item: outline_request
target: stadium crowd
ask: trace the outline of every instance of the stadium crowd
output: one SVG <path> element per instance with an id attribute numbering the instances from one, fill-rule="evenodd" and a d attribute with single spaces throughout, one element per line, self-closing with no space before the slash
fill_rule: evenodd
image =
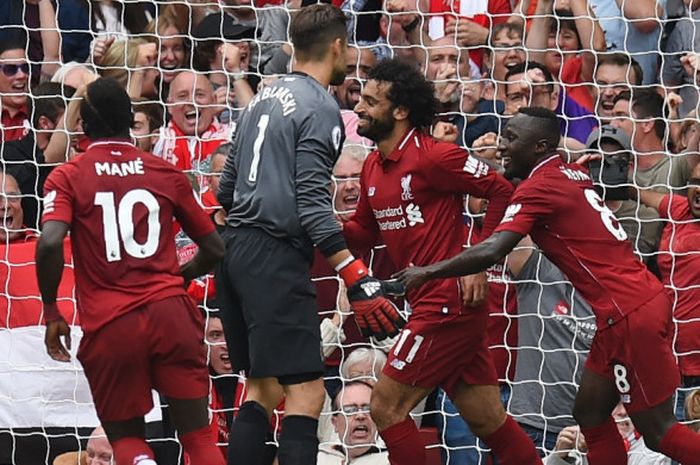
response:
<path id="1" fill-rule="evenodd" d="M 700 248 L 700 130 L 698 87 L 700 83 L 700 1 L 681 0 L 332 0 L 348 16 L 347 78 L 330 90 L 341 110 L 347 139 L 333 171 L 332 196 L 338 222 L 348 222 L 358 204 L 362 166 L 374 143 L 358 134 L 357 107 L 370 69 L 383 59 L 396 56 L 410 63 L 432 81 L 439 104 L 432 135 L 460 146 L 494 169 L 500 169 L 498 142 L 506 122 L 524 106 L 548 107 L 560 117 L 560 155 L 589 168 L 596 188 L 642 262 L 661 279 L 674 305 L 674 349 L 683 381 L 675 404 L 678 418 L 689 423 L 700 418 Z M 293 55 L 288 29 L 293 12 L 315 2 L 304 0 L 5 0 L 0 3 L 0 157 L 2 161 L 0 255 L 0 465 L 110 464 L 112 452 L 95 417 L 79 363 L 63 368 L 37 352 L 41 339 L 41 305 L 31 262 L 40 224 L 44 182 L 55 167 L 78 156 L 90 145 L 82 130 L 79 108 L 88 85 L 100 77 L 114 77 L 128 92 L 134 107 L 132 137 L 139 148 L 164 159 L 187 174 L 198 201 L 221 231 L 226 216 L 215 196 L 241 111 L 291 66 Z M 586 443 L 571 414 L 581 371 L 597 327 L 590 305 L 573 289 L 566 276 L 526 239 L 502 262 L 489 268 L 478 288 L 488 289 L 468 304 L 486 303 L 490 315 L 487 335 L 498 373 L 504 407 L 532 439 L 546 464 L 585 463 Z M 327 397 L 319 426 L 319 464 L 389 464 L 388 453 L 368 412 L 371 392 L 393 342 L 363 337 L 357 328 L 341 281 L 319 253 L 312 272 L 317 294 Z M 221 324 L 213 276 L 204 276 L 189 283 L 188 292 L 198 303 L 207 322 L 211 430 L 225 458 L 231 421 L 245 397 L 245 377 L 232 371 Z M 490 453 L 474 436 L 444 391 L 439 389 L 411 413 L 427 443 L 430 464 L 460 465 L 493 463 Z M 160 464 L 187 463 L 168 418 L 168 404 L 163 400 L 148 417 L 147 436 Z M 614 415 L 633 464 L 671 464 L 670 460 L 646 448 L 620 404 Z M 81 334 L 72 293 L 72 274 L 66 274 L 59 292 L 59 306 L 78 342 Z M 375 276 L 388 279 L 397 270 L 381 245 L 363 253 Z M 465 199 L 464 223 L 478 229 L 488 202 L 471 196 Z M 187 262 L 198 248 L 182 230 L 175 235 L 179 263 Z M 267 463 L 273 463 L 284 402 L 270 421 Z M 66 241 L 67 254 L 80 245 Z"/>

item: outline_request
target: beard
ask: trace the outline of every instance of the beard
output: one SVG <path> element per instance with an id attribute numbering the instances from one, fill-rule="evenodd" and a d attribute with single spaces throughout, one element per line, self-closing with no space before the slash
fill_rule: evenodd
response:
<path id="1" fill-rule="evenodd" d="M 343 67 L 338 67 L 333 69 L 333 73 L 330 80 L 330 85 L 334 86 L 338 86 L 343 84 L 345 80 L 346 74 L 347 73 L 345 64 L 343 61 Z"/>
<path id="2" fill-rule="evenodd" d="M 373 119 L 365 120 L 368 124 L 365 126 L 359 126 L 358 124 L 357 131 L 358 135 L 365 137 L 377 143 L 385 139 L 393 130 L 395 126 L 395 120 L 390 116 L 380 119 Z"/>

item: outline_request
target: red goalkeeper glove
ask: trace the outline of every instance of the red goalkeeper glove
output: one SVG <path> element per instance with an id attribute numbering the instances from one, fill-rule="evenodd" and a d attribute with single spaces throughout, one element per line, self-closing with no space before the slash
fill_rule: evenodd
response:
<path id="1" fill-rule="evenodd" d="M 378 341 L 397 335 L 400 329 L 405 325 L 406 321 L 392 302 L 385 297 L 389 295 L 403 295 L 406 291 L 399 281 L 382 281 L 369 276 L 369 272 L 361 260 L 353 260 L 352 262 L 338 270 L 347 287 L 347 295 L 355 316 L 355 320 L 363 336 L 367 337 L 374 336 Z"/>

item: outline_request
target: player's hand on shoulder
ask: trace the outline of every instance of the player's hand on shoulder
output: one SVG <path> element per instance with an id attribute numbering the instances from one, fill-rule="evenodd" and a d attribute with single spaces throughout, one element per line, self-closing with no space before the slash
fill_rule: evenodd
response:
<path id="1" fill-rule="evenodd" d="M 406 320 L 395 305 L 386 297 L 392 295 L 397 296 L 405 294 L 405 290 L 402 284 L 395 280 L 383 281 L 370 276 L 365 276 L 348 287 L 348 299 L 355 315 L 355 320 L 363 336 L 368 337 L 373 336 L 380 341 L 386 338 L 395 336 L 405 324 Z"/>
<path id="2" fill-rule="evenodd" d="M 471 275 L 465 276 L 459 278 L 461 287 L 463 304 L 468 307 L 476 307 L 485 304 L 488 297 L 488 280 L 485 272 L 482 272 Z"/>
<path id="3" fill-rule="evenodd" d="M 60 319 L 48 322 L 46 324 L 45 343 L 48 355 L 53 359 L 62 362 L 69 362 L 71 358 L 69 351 L 71 348 L 71 342 L 70 327 L 62 317 Z M 65 347 L 61 341 L 61 336 L 63 336 L 65 340 Z"/>

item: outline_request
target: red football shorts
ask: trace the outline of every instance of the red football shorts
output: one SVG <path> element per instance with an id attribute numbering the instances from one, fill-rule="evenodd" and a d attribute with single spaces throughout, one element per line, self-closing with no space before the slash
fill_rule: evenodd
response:
<path id="1" fill-rule="evenodd" d="M 91 389 L 97 413 L 101 421 L 119 421 L 144 416 L 153 406 L 151 390 L 155 389 L 167 397 L 181 399 L 192 399 L 206 397 L 209 391 L 209 381 L 204 340 L 204 319 L 191 299 L 185 295 L 172 297 L 144 305 L 114 320 L 93 333 L 87 334 L 82 339 L 77 356 L 82 365 Z"/>
<path id="2" fill-rule="evenodd" d="M 383 373 L 392 379 L 403 384 L 419 386 L 425 388 L 442 387 L 450 397 L 460 380 L 472 385 L 498 385 L 498 378 L 487 342 L 487 320 L 489 316 L 486 307 L 465 309 L 463 314 L 442 314 L 435 312 L 414 312 L 407 323 L 389 354 Z"/>
<path id="3" fill-rule="evenodd" d="M 674 325 L 672 319 L 672 306 L 665 292 L 661 292 L 651 300 L 612 326 L 599 329 L 593 341 L 585 367 L 599 375 L 613 380 L 629 414 L 639 412 L 655 406 L 671 397 L 680 383 L 680 375 L 672 349 Z"/>

